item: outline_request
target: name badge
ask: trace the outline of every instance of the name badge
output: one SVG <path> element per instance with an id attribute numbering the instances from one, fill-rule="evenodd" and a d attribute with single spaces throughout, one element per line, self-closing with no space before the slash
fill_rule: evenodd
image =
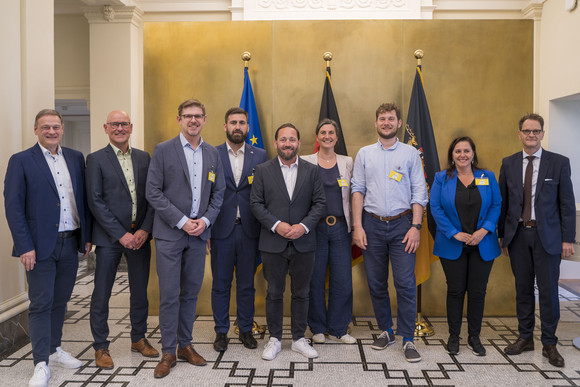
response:
<path id="1" fill-rule="evenodd" d="M 476 185 L 487 186 L 489 185 L 489 181 L 488 178 L 478 178 L 480 179 L 475 179 L 475 181 Z"/>
<path id="2" fill-rule="evenodd" d="M 252 175 L 250 176 L 248 176 L 248 184 L 250 184 L 250 186 L 253 182 L 253 180 L 254 176 Z"/>
<path id="3" fill-rule="evenodd" d="M 348 187 L 348 181 L 345 179 L 337 179 L 339 187 Z"/>
<path id="4" fill-rule="evenodd" d="M 212 171 L 210 171 L 208 175 L 208 180 L 212 182 L 215 182 L 215 173 Z"/>
<path id="5" fill-rule="evenodd" d="M 397 181 L 398 182 L 400 182 L 402 177 L 402 174 L 394 171 L 392 170 L 389 175 L 389 179 L 390 178 Z"/>

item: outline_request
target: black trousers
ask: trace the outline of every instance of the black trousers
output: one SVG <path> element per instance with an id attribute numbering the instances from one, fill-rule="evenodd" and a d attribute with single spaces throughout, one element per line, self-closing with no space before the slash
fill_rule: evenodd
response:
<path id="1" fill-rule="evenodd" d="M 485 297 L 487 284 L 493 263 L 493 260 L 485 261 L 481 258 L 478 248 L 472 248 L 466 247 L 458 259 L 452 260 L 441 258 L 440 260 L 446 277 L 447 285 L 447 317 L 450 335 L 459 335 L 461 331 L 462 317 L 465 294 L 467 291 L 467 309 L 468 331 L 468 336 L 479 336 L 483 317 Z"/>
<path id="2" fill-rule="evenodd" d="M 558 283 L 560 268 L 561 256 L 548 254 L 543 247 L 535 228 L 525 228 L 520 226 L 508 248 L 509 252 L 512 270 L 515 278 L 516 294 L 516 306 L 518 321 L 519 336 L 524 339 L 532 339 L 535 323 L 535 309 L 534 278 L 538 286 L 541 326 L 541 342 L 545 345 L 556 345 L 559 338 L 555 335 L 560 316 L 558 292 Z"/>

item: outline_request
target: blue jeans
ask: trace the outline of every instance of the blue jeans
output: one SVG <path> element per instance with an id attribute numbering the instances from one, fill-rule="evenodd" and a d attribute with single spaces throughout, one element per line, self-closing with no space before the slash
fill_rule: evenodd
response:
<path id="1" fill-rule="evenodd" d="M 29 334 L 31 340 L 34 364 L 44 361 L 48 364 L 50 354 L 55 352 L 57 347 L 61 346 L 62 331 L 67 303 L 71 296 L 76 279 L 78 267 L 78 243 L 77 236 L 67 238 L 58 238 L 53 252 L 48 258 L 37 262 L 32 270 L 26 272 L 29 287 L 28 292 L 30 301 L 29 312 Z"/>
<path id="2" fill-rule="evenodd" d="M 363 227 L 366 233 L 367 241 L 367 248 L 363 252 L 364 261 L 371 298 L 376 319 L 380 330 L 391 329 L 393 325 L 388 287 L 388 272 L 390 259 L 393 272 L 393 278 L 397 296 L 397 334 L 407 338 L 413 338 L 415 326 L 416 306 L 415 255 L 405 252 L 405 246 L 402 242 L 412 223 L 412 213 L 392 221 L 385 222 L 375 218 L 365 212 L 363 216 Z"/>
<path id="3" fill-rule="evenodd" d="M 331 335 L 338 337 L 345 335 L 352 318 L 353 299 L 352 276 L 351 240 L 346 221 L 343 219 L 331 227 L 324 222 L 319 223 L 316 230 L 317 242 L 317 249 L 315 255 L 314 269 L 310 285 L 310 298 L 308 316 L 308 321 L 311 331 L 315 334 L 327 332 Z M 329 286 L 328 309 L 325 296 L 327 268 L 329 272 Z"/>

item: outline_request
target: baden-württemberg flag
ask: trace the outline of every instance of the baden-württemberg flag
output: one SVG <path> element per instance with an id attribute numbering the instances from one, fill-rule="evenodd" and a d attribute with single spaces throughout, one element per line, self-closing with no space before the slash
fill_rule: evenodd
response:
<path id="1" fill-rule="evenodd" d="M 240 103 L 240 108 L 244 109 L 248 114 L 249 131 L 246 140 L 248 144 L 264 149 L 260 126 L 251 82 L 249 76 L 248 70 L 247 66 L 244 70 L 244 86 Z"/>
<path id="2" fill-rule="evenodd" d="M 425 94 L 421 66 L 417 65 L 416 72 L 409 107 L 405 129 L 404 142 L 417 148 L 420 153 L 423 164 L 427 186 L 429 191 L 433 182 L 435 173 L 440 170 L 439 162 L 432 124 Z M 435 234 L 436 226 L 435 222 L 431 214 L 429 205 L 427 205 L 426 214 L 427 222 L 422 222 L 429 226 L 422 229 L 420 246 L 416 254 L 416 265 L 415 270 L 417 285 L 427 280 L 430 275 L 430 264 L 438 258 L 432 255 L 433 239 Z M 429 233 L 425 231 L 428 229 Z"/>

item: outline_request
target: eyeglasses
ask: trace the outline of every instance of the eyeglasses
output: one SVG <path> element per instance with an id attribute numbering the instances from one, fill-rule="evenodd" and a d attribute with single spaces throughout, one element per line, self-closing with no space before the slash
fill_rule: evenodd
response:
<path id="1" fill-rule="evenodd" d="M 205 117 L 205 115 L 201 114 L 192 115 L 190 114 L 185 114 L 183 115 L 179 116 L 184 120 L 191 121 L 194 117 L 196 121 L 199 121 Z"/>
<path id="2" fill-rule="evenodd" d="M 519 130 L 526 136 L 528 136 L 533 133 L 536 137 L 537 136 L 544 131 L 543 130 L 535 129 L 533 130 L 526 129 L 522 130 Z"/>
<path id="3" fill-rule="evenodd" d="M 132 122 L 108 122 L 106 123 L 112 127 L 112 128 L 117 129 L 120 125 L 123 129 L 127 129 L 130 127 L 131 123 Z"/>

